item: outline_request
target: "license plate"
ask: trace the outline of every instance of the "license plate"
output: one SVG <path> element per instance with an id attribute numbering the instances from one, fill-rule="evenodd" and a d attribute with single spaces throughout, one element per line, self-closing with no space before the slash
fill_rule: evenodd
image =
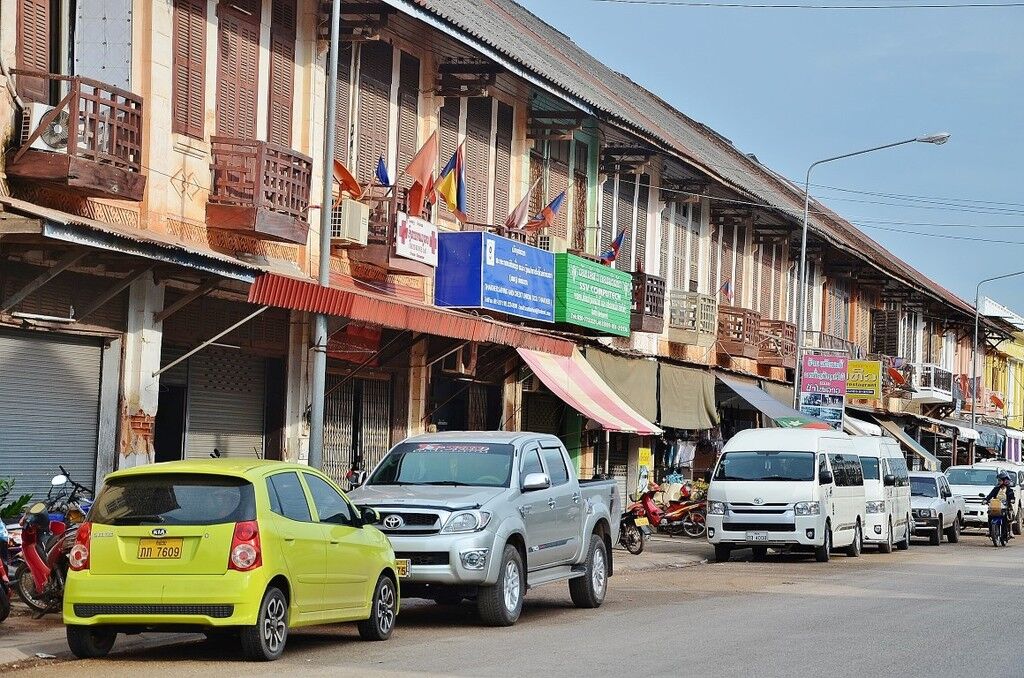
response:
<path id="1" fill-rule="evenodd" d="M 396 559 L 396 568 L 398 576 L 403 578 L 409 575 L 410 559 Z"/>
<path id="2" fill-rule="evenodd" d="M 639 517 L 634 520 L 636 526 L 641 527 L 649 525 L 649 520 L 645 517 Z"/>
<path id="3" fill-rule="evenodd" d="M 746 540 L 753 542 L 765 542 L 769 541 L 769 534 L 766 532 L 747 532 L 746 535 Z"/>
<path id="4" fill-rule="evenodd" d="M 166 538 L 162 539 L 148 538 L 142 538 L 139 542 L 137 558 L 140 560 L 145 559 L 180 559 L 182 552 L 183 538 Z"/>

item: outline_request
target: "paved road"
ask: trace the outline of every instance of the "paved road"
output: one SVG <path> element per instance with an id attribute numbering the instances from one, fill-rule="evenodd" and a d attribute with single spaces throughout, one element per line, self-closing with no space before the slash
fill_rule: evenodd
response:
<path id="1" fill-rule="evenodd" d="M 60 668 L 84 676 L 165 675 L 256 675 L 300 672 L 304 675 L 335 675 L 346 670 L 361 676 L 457 675 L 462 676 L 624 675 L 799 676 L 1023 676 L 1020 624 L 1024 622 L 1024 538 L 997 550 L 979 536 L 967 535 L 960 545 L 928 546 L 916 543 L 908 553 L 866 554 L 857 560 L 837 555 L 829 565 L 776 555 L 763 564 L 736 559 L 729 563 L 615 576 L 605 606 L 593 611 L 574 610 L 562 585 L 532 592 L 520 623 L 512 629 L 477 628 L 471 606 L 450 610 L 423 603 L 406 607 L 391 642 L 372 644 L 360 642 L 353 628 L 341 627 L 294 633 L 284 658 L 271 665 L 239 664 L 231 646 L 217 647 L 198 642 L 128 653 L 103 661 L 78 662 Z M 52 675 L 55 667 L 37 666 L 17 675 Z"/>

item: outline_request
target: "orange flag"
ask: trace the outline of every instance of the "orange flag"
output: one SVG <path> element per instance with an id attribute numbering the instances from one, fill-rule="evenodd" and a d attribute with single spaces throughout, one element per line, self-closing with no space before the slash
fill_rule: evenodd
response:
<path id="1" fill-rule="evenodd" d="M 341 192 L 348 192 L 354 199 L 358 200 L 363 195 L 363 189 L 348 169 L 339 161 L 335 159 L 333 169 L 334 181 L 339 184 Z M 335 204 L 340 203 L 340 194 Z"/>
<path id="2" fill-rule="evenodd" d="M 437 131 L 435 130 L 415 155 L 405 170 L 405 174 L 411 177 L 413 181 L 423 186 L 429 186 L 431 182 L 431 176 L 437 166 L 438 150 L 438 144 Z"/>
<path id="3" fill-rule="evenodd" d="M 428 179 L 427 187 L 416 181 L 410 188 L 408 195 L 408 207 L 411 216 L 420 217 L 424 210 L 426 202 L 433 203 L 433 176 L 431 175 Z"/>

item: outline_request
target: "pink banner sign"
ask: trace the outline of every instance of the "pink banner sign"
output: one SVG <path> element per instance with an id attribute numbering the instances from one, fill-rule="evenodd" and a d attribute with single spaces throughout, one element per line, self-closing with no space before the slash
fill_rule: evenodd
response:
<path id="1" fill-rule="evenodd" d="M 841 430 L 843 422 L 847 378 L 848 360 L 847 356 L 819 355 L 803 355 L 802 362 L 799 409 L 802 413 L 824 420 L 837 430 Z"/>

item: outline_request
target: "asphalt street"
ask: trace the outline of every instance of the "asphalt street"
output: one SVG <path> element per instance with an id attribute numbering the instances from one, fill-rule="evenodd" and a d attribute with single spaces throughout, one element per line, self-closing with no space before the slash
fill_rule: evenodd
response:
<path id="1" fill-rule="evenodd" d="M 612 578 L 607 602 L 598 610 L 575 610 L 563 584 L 531 591 L 520 623 L 511 629 L 478 628 L 471 604 L 453 609 L 426 603 L 409 604 L 402 612 L 394 637 L 386 643 L 361 643 L 353 627 L 343 626 L 294 632 L 283 659 L 272 664 L 242 664 L 233 646 L 194 642 L 117 654 L 101 661 L 73 662 L 56 667 L 47 663 L 15 672 L 19 676 L 51 676 L 55 669 L 83 676 L 168 675 L 182 676 L 299 674 L 304 675 L 415 676 L 438 675 L 473 676 L 865 676 L 1024 677 L 1020 625 L 1024 618 L 1024 537 L 999 550 L 978 534 L 966 534 L 960 544 L 932 547 L 917 541 L 910 551 L 883 555 L 871 551 L 856 559 L 837 554 L 828 565 L 790 556 L 769 556 L 768 562 L 752 563 L 746 553 L 737 553 L 731 562 L 621 574 Z"/>

